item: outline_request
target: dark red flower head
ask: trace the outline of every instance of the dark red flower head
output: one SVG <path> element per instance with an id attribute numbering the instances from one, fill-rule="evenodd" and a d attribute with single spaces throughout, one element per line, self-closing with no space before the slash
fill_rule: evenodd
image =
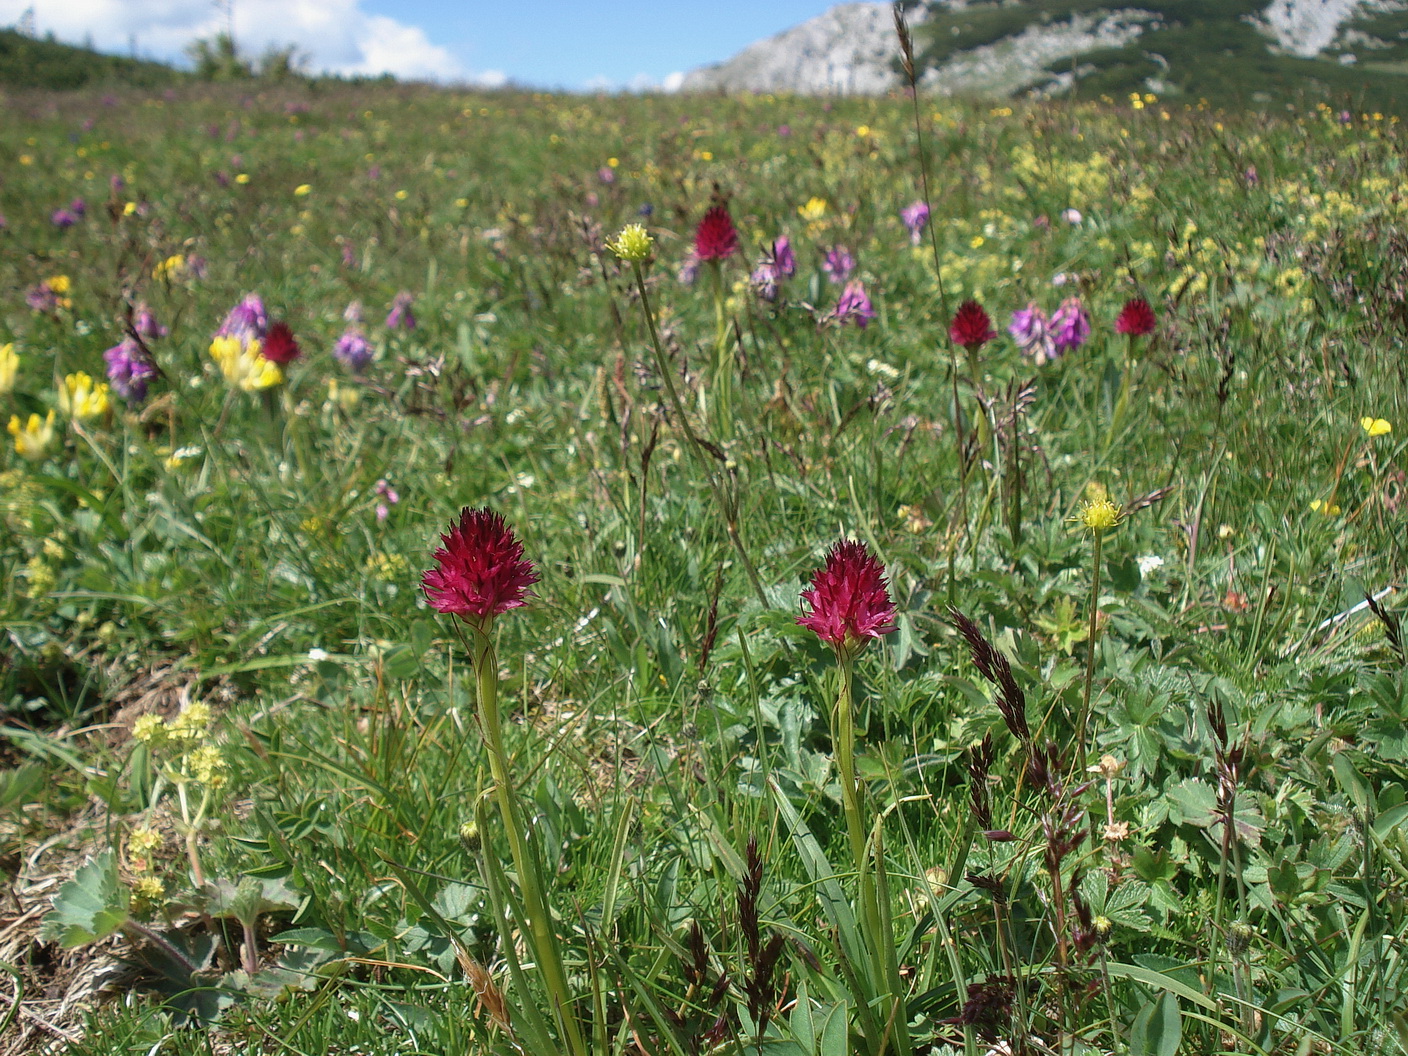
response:
<path id="1" fill-rule="evenodd" d="M 1117 319 L 1115 328 L 1118 333 L 1134 336 L 1145 336 L 1155 329 L 1155 318 L 1153 310 L 1147 301 L 1142 298 L 1135 298 L 1126 302 Z"/>
<path id="2" fill-rule="evenodd" d="M 726 206 L 716 204 L 707 211 L 697 227 L 695 237 L 695 253 L 699 260 L 723 260 L 733 255 L 738 250 L 738 234 Z"/>
<path id="3" fill-rule="evenodd" d="M 973 352 L 997 336 L 991 318 L 978 302 L 970 299 L 960 305 L 951 324 L 950 337 L 955 344 Z"/>
<path id="4" fill-rule="evenodd" d="M 430 605 L 438 611 L 457 615 L 469 622 L 479 624 L 510 609 L 524 606 L 527 588 L 539 579 L 531 563 L 523 558 L 523 546 L 500 514 L 488 510 L 464 507 L 457 525 L 452 523 L 448 533 L 441 536 L 443 545 L 432 554 L 438 566 L 423 573 L 422 585 Z"/>
<path id="5" fill-rule="evenodd" d="M 811 609 L 796 620 L 799 625 L 809 628 L 841 654 L 854 655 L 871 639 L 895 631 L 896 608 L 889 595 L 882 565 L 869 551 L 864 543 L 842 540 L 829 551 L 824 567 L 813 573 L 810 589 L 801 592 L 801 600 Z"/>
<path id="6" fill-rule="evenodd" d="M 289 327 L 285 322 L 279 321 L 271 323 L 260 347 L 260 355 L 265 359 L 281 366 L 286 365 L 300 356 L 301 350 Z"/>

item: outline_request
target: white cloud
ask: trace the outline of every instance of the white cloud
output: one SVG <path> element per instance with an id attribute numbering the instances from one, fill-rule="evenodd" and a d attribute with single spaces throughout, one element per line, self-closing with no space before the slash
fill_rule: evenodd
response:
<path id="1" fill-rule="evenodd" d="M 360 0 L 234 0 L 234 35 L 243 52 L 257 55 L 268 48 L 292 45 L 309 58 L 310 69 L 334 73 L 373 75 L 388 73 L 407 78 L 466 81 L 491 86 L 507 80 L 501 72 L 469 72 L 448 49 L 432 43 L 422 28 L 361 10 Z M 178 60 L 192 40 L 210 37 L 226 28 L 226 17 L 208 0 L 64 0 L 35 3 L 31 0 L 0 0 L 0 25 L 14 25 L 29 6 L 35 7 L 37 31 L 71 41 L 91 41 L 100 51 L 127 52 L 134 40 L 141 55 Z"/>

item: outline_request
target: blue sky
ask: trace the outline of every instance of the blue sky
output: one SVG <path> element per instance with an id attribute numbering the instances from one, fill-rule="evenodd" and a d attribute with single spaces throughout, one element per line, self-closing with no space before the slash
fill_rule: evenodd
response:
<path id="1" fill-rule="evenodd" d="M 588 3 L 559 0 L 488 2 L 481 0 L 363 0 L 366 9 L 423 27 L 433 41 L 448 48 L 472 70 L 501 70 L 513 79 L 547 87 L 584 88 L 599 78 L 621 87 L 640 76 L 660 83 L 667 75 L 725 59 L 750 44 L 824 12 L 832 5 L 826 0 L 715 0 L 711 2 L 628 0 Z"/>
<path id="2" fill-rule="evenodd" d="M 669 76 L 730 57 L 745 46 L 827 11 L 832 0 L 601 0 L 597 3 L 561 0 L 227 0 L 233 5 L 236 41 L 254 54 L 272 46 L 297 45 L 313 70 L 357 74 L 393 73 L 399 76 L 495 85 L 508 80 L 525 85 L 578 90 L 662 85 Z M 134 47 L 143 56 L 179 61 L 190 43 L 225 27 L 224 0 L 0 0 L 0 26 L 15 24 L 32 5 L 37 31 L 75 42 L 90 40 L 102 50 L 125 53 Z"/>

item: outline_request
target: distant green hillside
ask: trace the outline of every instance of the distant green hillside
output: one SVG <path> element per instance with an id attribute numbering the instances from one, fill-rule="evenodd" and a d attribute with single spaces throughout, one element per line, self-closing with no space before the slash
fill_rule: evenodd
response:
<path id="1" fill-rule="evenodd" d="M 1161 96 L 1192 100 L 1205 99 L 1217 106 L 1272 105 L 1323 100 L 1338 107 L 1408 113 L 1408 12 L 1363 13 L 1340 28 L 1355 31 L 1352 45 L 1330 47 L 1321 57 L 1303 58 L 1277 53 L 1269 39 L 1246 20 L 1266 9 L 1266 0 L 1051 0 L 1019 3 L 1006 2 L 975 3 L 959 10 L 935 5 L 928 20 L 915 28 L 925 68 L 933 67 L 985 45 L 1001 44 L 1033 26 L 1055 25 L 1076 16 L 1135 10 L 1156 16 L 1136 39 L 1123 46 L 1090 51 L 1051 64 L 1046 70 L 1053 75 L 1078 71 L 1072 94 L 1082 98 L 1119 97 L 1159 84 Z M 1353 54 L 1353 64 L 1341 64 L 1343 54 Z"/>
<path id="2" fill-rule="evenodd" d="M 91 49 L 62 43 L 52 39 L 32 38 L 9 29 L 0 30 L 0 86 L 14 88 L 74 89 L 105 84 L 123 84 L 147 88 L 168 85 L 184 79 L 185 75 L 167 66 L 154 62 L 103 54 Z"/>

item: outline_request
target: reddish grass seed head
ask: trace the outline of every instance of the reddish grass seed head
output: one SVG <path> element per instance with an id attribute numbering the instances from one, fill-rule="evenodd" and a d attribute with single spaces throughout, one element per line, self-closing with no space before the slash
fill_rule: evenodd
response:
<path id="1" fill-rule="evenodd" d="M 810 589 L 801 592 L 801 600 L 808 609 L 796 620 L 799 625 L 809 628 L 840 654 L 855 655 L 871 639 L 880 637 L 895 630 L 896 608 L 890 597 L 882 565 L 870 552 L 864 543 L 842 540 L 828 552 L 824 566 L 813 573 Z"/>
<path id="2" fill-rule="evenodd" d="M 423 573 L 422 585 L 431 607 L 441 612 L 456 615 L 469 622 L 478 624 L 526 603 L 529 587 L 539 579 L 532 564 L 523 557 L 523 546 L 501 515 L 486 508 L 464 507 L 457 523 L 452 523 L 447 533 L 441 535 L 442 545 L 432 554 L 437 566 Z"/>

